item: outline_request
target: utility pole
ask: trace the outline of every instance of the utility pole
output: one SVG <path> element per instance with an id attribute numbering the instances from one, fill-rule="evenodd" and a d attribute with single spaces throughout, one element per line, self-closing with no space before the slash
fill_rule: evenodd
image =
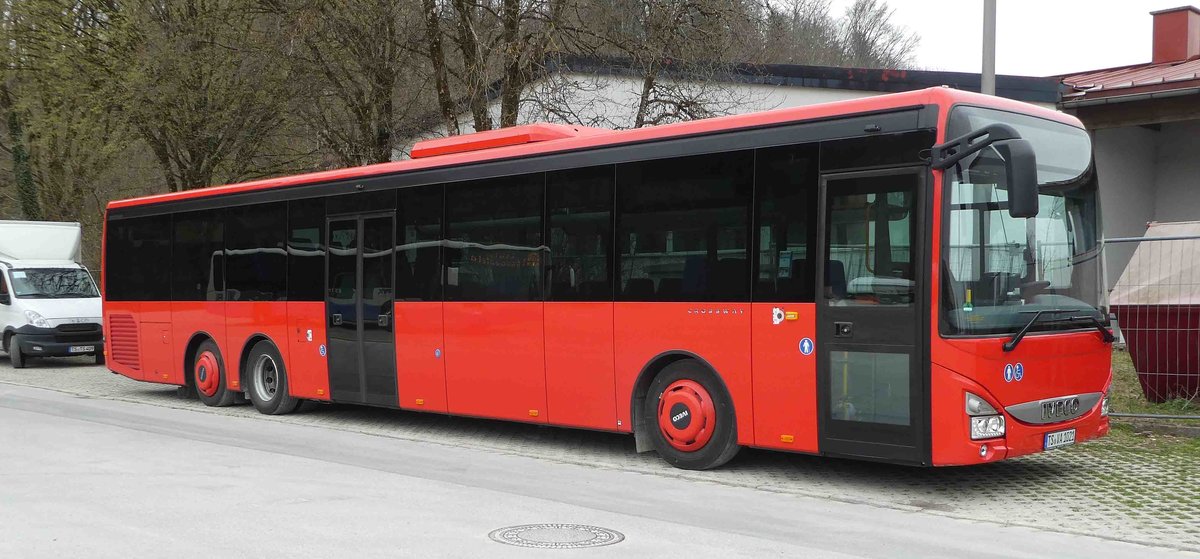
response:
<path id="1" fill-rule="evenodd" d="M 996 38 L 996 0 L 984 0 L 983 35 L 983 54 L 981 80 L 981 92 L 988 95 L 995 95 L 995 60 Z"/>

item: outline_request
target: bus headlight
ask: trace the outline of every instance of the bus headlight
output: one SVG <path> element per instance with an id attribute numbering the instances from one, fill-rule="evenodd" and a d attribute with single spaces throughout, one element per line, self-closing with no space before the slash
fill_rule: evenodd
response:
<path id="1" fill-rule="evenodd" d="M 1110 401 L 1109 396 L 1106 392 L 1102 398 L 1101 409 L 1101 416 L 1106 418 L 1109 414 L 1110 408 Z"/>
<path id="2" fill-rule="evenodd" d="M 971 417 L 971 440 L 987 439 L 1001 437 L 1005 434 L 1005 418 L 1000 415 L 991 415 L 985 416 Z"/>
<path id="3" fill-rule="evenodd" d="M 987 439 L 1001 437 L 1005 434 L 1005 418 L 995 408 L 982 398 L 967 391 L 965 401 L 965 412 L 970 418 L 971 440 Z"/>

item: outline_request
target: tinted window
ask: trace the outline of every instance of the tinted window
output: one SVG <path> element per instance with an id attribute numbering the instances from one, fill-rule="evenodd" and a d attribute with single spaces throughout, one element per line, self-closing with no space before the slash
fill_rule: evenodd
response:
<path id="1" fill-rule="evenodd" d="M 749 299 L 748 228 L 753 168 L 753 151 L 743 151 L 625 164 L 618 167 L 618 242 L 620 253 L 618 282 L 622 299 L 640 301 L 745 301 Z"/>
<path id="2" fill-rule="evenodd" d="M 544 175 L 536 174 L 468 182 L 447 185 L 446 198 L 447 209 L 446 300 L 491 301 L 540 301 L 542 297 L 540 284 L 542 247 L 541 239 Z"/>
<path id="3" fill-rule="evenodd" d="M 931 130 L 898 134 L 876 135 L 823 142 L 821 146 L 821 168 L 825 171 L 840 169 L 887 166 L 921 163 L 921 151 L 927 151 L 935 142 L 935 133 Z"/>
<path id="4" fill-rule="evenodd" d="M 110 221 L 107 228 L 104 268 L 104 284 L 107 299 L 114 301 L 169 301 L 171 297 L 171 215 L 163 215 Z"/>
<path id="5" fill-rule="evenodd" d="M 547 178 L 548 242 L 550 253 L 546 276 L 548 300 L 565 301 L 593 300 L 608 301 L 612 300 L 612 218 L 614 171 L 611 165 L 548 173 Z"/>
<path id="6" fill-rule="evenodd" d="M 399 190 L 397 215 L 396 280 L 396 300 L 401 301 L 441 301 L 441 253 L 443 198 L 443 187 L 439 185 L 417 187 Z"/>
<path id="7" fill-rule="evenodd" d="M 287 235 L 288 269 L 288 299 L 295 301 L 324 301 L 325 249 L 325 198 L 288 201 L 288 230 Z"/>
<path id="8" fill-rule="evenodd" d="M 284 202 L 230 208 L 226 213 L 225 258 L 226 286 L 226 301 L 268 301 L 287 300 L 287 262 L 285 246 L 287 232 L 287 207 Z"/>
<path id="9" fill-rule="evenodd" d="M 182 213 L 174 215 L 172 262 L 172 301 L 214 301 L 223 299 L 224 281 L 223 242 L 223 222 L 221 213 L 217 210 Z"/>
<path id="10" fill-rule="evenodd" d="M 755 249 L 756 277 L 754 299 L 758 301 L 799 302 L 813 302 L 816 270 L 815 250 L 817 197 L 819 175 L 816 144 L 760 149 L 756 155 L 757 164 L 755 189 L 757 218 Z"/>

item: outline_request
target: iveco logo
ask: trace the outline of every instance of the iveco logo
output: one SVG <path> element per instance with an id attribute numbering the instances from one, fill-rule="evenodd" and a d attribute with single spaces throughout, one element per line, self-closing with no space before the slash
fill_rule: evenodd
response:
<path id="1" fill-rule="evenodd" d="M 685 409 L 685 410 L 671 417 L 671 422 L 676 423 L 682 419 L 689 416 L 689 412 Z"/>
<path id="2" fill-rule="evenodd" d="M 1079 399 L 1075 397 L 1061 399 L 1042 402 L 1042 420 L 1044 421 L 1062 418 L 1069 418 L 1077 415 L 1081 406 Z"/>

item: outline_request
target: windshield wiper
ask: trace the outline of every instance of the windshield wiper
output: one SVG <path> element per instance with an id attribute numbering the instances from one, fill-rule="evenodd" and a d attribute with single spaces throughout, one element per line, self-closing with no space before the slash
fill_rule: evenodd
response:
<path id="1" fill-rule="evenodd" d="M 1033 313 L 1032 317 L 1013 337 L 1003 344 L 1003 351 L 1008 352 L 1012 351 L 1016 347 L 1042 315 L 1058 314 L 1078 311 L 1078 309 L 1045 309 L 1034 311 L 1020 311 L 1019 314 L 1026 314 Z"/>
<path id="2" fill-rule="evenodd" d="M 1082 315 L 1078 316 L 1073 316 L 1068 319 L 1069 321 L 1086 320 L 1093 324 L 1098 329 L 1102 336 L 1104 343 L 1112 343 L 1115 341 L 1115 337 L 1111 330 L 1106 327 L 1100 319 L 1093 315 Z"/>

